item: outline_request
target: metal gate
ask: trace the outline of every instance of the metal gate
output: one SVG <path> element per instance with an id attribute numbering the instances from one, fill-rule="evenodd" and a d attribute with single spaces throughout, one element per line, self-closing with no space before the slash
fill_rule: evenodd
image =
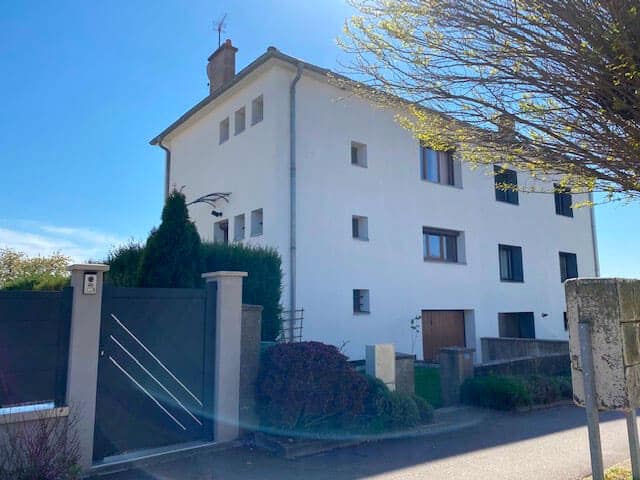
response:
<path id="1" fill-rule="evenodd" d="M 117 288 L 106 286 L 103 291 L 93 461 L 100 461 L 111 456 L 175 445 L 188 442 L 213 440 L 213 391 L 215 328 L 215 282 L 202 289 Z"/>

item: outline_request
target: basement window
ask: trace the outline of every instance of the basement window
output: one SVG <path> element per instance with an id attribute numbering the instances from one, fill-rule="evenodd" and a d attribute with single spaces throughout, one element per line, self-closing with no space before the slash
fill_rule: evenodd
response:
<path id="1" fill-rule="evenodd" d="M 504 338 L 526 338 L 535 339 L 535 325 L 533 312 L 511 312 L 509 313 L 499 313 L 499 337 Z"/>
<path id="2" fill-rule="evenodd" d="M 236 215 L 234 219 L 234 241 L 242 241 L 245 237 L 245 214 Z"/>
<path id="3" fill-rule="evenodd" d="M 252 125 L 255 125 L 263 120 L 263 96 L 261 95 L 252 101 Z"/>
<path id="4" fill-rule="evenodd" d="M 222 220 L 214 223 L 214 242 L 227 244 L 229 242 L 228 229 L 229 225 L 228 224 L 228 220 Z"/>
<path id="5" fill-rule="evenodd" d="M 220 122 L 219 129 L 219 144 L 221 144 L 225 142 L 229 139 L 230 131 L 230 126 L 229 119 L 228 117 L 226 118 Z"/>
<path id="6" fill-rule="evenodd" d="M 251 237 L 260 236 L 263 234 L 263 209 L 258 209 L 251 212 Z"/>
<path id="7" fill-rule="evenodd" d="M 235 131 L 235 136 L 241 133 L 245 130 L 246 124 L 246 115 L 245 106 L 236 111 L 234 115 Z"/>
<path id="8" fill-rule="evenodd" d="M 365 240 L 365 241 L 369 240 L 368 233 L 368 217 L 353 215 L 352 218 L 352 236 L 354 239 Z"/>
<path id="9" fill-rule="evenodd" d="M 365 289 L 353 289 L 353 314 L 366 314 L 370 313 L 369 296 L 369 290 Z"/>
<path id="10" fill-rule="evenodd" d="M 355 142 L 351 142 L 351 164 L 359 167 L 367 168 L 367 149 L 366 145 L 361 143 Z"/>

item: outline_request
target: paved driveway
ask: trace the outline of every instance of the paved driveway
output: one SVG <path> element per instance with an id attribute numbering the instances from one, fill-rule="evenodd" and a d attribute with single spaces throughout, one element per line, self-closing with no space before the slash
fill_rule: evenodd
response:
<path id="1" fill-rule="evenodd" d="M 479 480 L 565 480 L 580 479 L 589 473 L 589 455 L 584 411 L 571 405 L 524 414 L 491 414 L 480 424 L 461 431 L 439 435 L 435 437 L 392 440 L 353 447 L 292 461 L 287 461 L 253 449 L 242 448 L 206 455 L 198 454 L 181 460 L 133 471 L 102 477 L 101 480 L 230 480 L 243 479 L 314 480 L 318 479 L 345 480 L 367 478 L 380 479 Z M 605 464 L 611 465 L 622 461 L 629 457 L 624 417 L 616 413 L 603 414 L 601 427 Z"/>

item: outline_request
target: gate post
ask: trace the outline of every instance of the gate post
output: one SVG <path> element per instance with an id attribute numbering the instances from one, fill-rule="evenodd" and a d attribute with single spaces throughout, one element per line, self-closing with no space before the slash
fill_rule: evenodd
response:
<path id="1" fill-rule="evenodd" d="M 71 285 L 73 289 L 72 312 L 70 330 L 67 386 L 66 395 L 67 405 L 75 411 L 76 428 L 80 447 L 80 465 L 85 470 L 91 467 L 93 458 L 93 448 L 99 343 L 103 278 L 103 273 L 109 270 L 109 266 L 101 264 L 75 264 L 67 268 L 71 273 Z"/>
<path id="2" fill-rule="evenodd" d="M 221 271 L 201 274 L 207 282 L 217 282 L 217 295 L 216 310 L 214 382 L 213 397 L 214 441 L 219 442 L 231 441 L 237 438 L 239 434 L 241 336 L 242 310 L 242 279 L 248 276 L 247 272 L 235 272 Z"/>

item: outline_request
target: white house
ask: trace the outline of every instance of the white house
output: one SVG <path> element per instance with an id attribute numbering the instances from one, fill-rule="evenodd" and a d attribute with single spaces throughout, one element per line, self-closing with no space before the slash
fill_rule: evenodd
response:
<path id="1" fill-rule="evenodd" d="M 188 200 L 213 192 L 230 192 L 229 202 L 216 205 L 222 217 L 211 216 L 211 210 L 198 203 L 189 209 L 203 239 L 273 246 L 282 254 L 284 274 L 283 308 L 304 310 L 303 337 L 342 346 L 349 356 L 362 358 L 365 344 L 394 342 L 398 351 L 416 352 L 419 358 L 431 359 L 441 346 L 457 345 L 480 348 L 479 338 L 501 336 L 567 339 L 563 279 L 568 276 L 598 276 L 598 264 L 592 212 L 589 208 L 571 209 L 572 195 L 508 193 L 496 190 L 493 174 L 468 168 L 446 153 L 423 149 L 407 130 L 398 125 L 391 111 L 381 109 L 328 81 L 329 71 L 288 56 L 272 47 L 236 75 L 235 48 L 228 39 L 209 59 L 210 94 L 150 142 L 166 150 L 166 189 L 183 186 Z M 524 183 L 531 181 L 522 172 L 504 172 L 499 180 Z M 420 315 L 423 330 L 416 339 L 409 320 Z"/>

